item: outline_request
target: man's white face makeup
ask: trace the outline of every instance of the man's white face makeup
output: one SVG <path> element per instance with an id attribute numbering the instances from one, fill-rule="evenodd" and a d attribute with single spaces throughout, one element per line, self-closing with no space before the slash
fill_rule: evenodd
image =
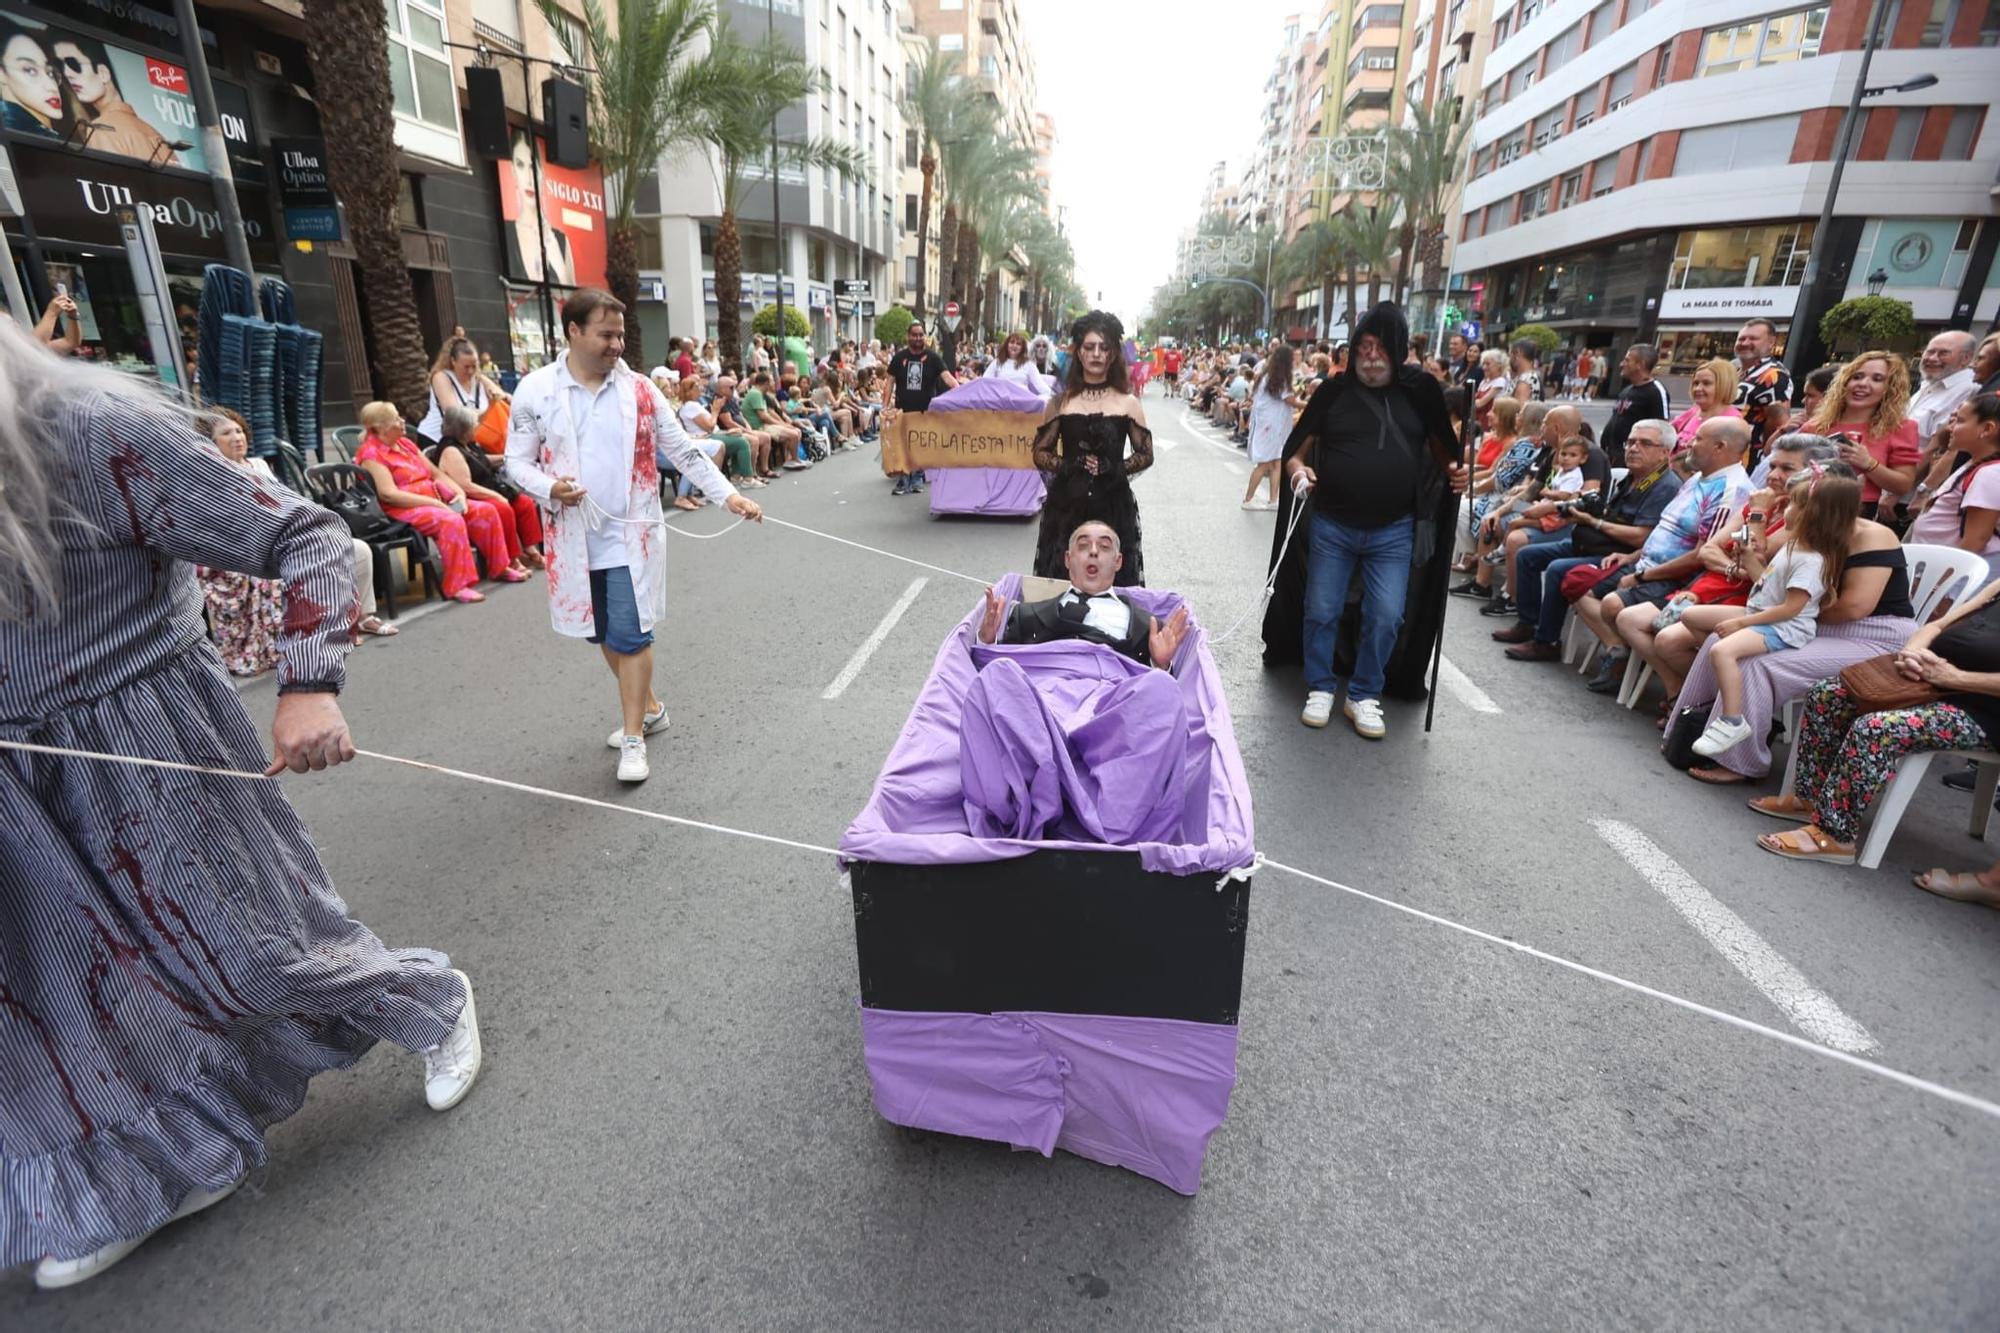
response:
<path id="1" fill-rule="evenodd" d="M 1079 529 L 1073 536 L 1065 555 L 1066 568 L 1074 587 L 1087 595 L 1094 595 L 1110 590 L 1123 561 L 1116 536 L 1105 526 L 1092 524 Z"/>
<path id="2" fill-rule="evenodd" d="M 1390 380 L 1393 369 L 1380 340 L 1371 334 L 1361 338 L 1353 348 L 1354 363 L 1357 375 L 1364 385 L 1377 388 L 1386 386 Z"/>

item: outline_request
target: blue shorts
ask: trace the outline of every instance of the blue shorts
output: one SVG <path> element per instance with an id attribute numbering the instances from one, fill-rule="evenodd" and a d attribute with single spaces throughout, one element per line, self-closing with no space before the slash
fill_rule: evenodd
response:
<path id="1" fill-rule="evenodd" d="M 1755 629 L 1763 639 L 1768 653 L 1782 652 L 1793 647 L 1782 640 L 1776 625 L 1766 624 L 1749 627 Z"/>
<path id="2" fill-rule="evenodd" d="M 633 655 L 651 646 L 653 633 L 641 629 L 629 567 L 620 566 L 601 570 L 591 570 L 589 576 L 595 633 L 588 637 L 589 642 L 602 644 L 621 656 Z"/>

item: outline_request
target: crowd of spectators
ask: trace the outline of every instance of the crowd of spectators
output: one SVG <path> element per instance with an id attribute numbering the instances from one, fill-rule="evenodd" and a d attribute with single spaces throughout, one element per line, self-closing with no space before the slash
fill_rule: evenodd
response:
<path id="1" fill-rule="evenodd" d="M 1768 778 L 1788 705 L 1801 701 L 1796 788 L 1751 802 L 1757 811 L 1799 826 L 1758 840 L 1763 849 L 1791 858 L 1853 863 L 1862 823 L 1904 755 L 2000 748 L 2000 343 L 1950 331 L 1930 339 L 1914 372 L 1901 355 L 1873 349 L 1805 376 L 1798 406 L 1767 324 L 1755 320 L 1739 335 L 1736 358 L 1703 362 L 1689 380 L 1689 403 L 1674 414 L 1652 371 L 1658 354 L 1643 343 L 1626 350 L 1627 383 L 1612 421 L 1620 447 L 1615 463 L 1565 404 L 1528 403 L 1507 412 L 1495 382 L 1525 374 L 1520 357 L 1502 372 L 1488 355 L 1474 410 L 1485 416 L 1462 540 L 1467 578 L 1452 589 L 1507 623 L 1491 633 L 1511 661 L 1540 664 L 1595 656 L 1583 688 L 1638 706 L 1648 676 L 1663 686 L 1653 716 L 1669 758 L 1702 783 L 1733 786 Z M 1979 873 L 1932 870 L 1917 883 L 1945 895 L 2000 906 L 2000 866 Z M 1903 689 L 1853 684 L 1869 671 Z"/>

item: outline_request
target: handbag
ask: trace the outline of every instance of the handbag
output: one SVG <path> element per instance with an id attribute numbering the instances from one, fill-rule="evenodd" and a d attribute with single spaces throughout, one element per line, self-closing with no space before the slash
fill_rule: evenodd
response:
<path id="1" fill-rule="evenodd" d="M 496 399 L 487 405 L 473 434 L 473 441 L 490 454 L 500 454 L 504 452 L 510 420 L 511 410 L 509 404 Z"/>
<path id="2" fill-rule="evenodd" d="M 1705 731 L 1712 714 L 1712 705 L 1688 706 L 1676 710 L 1670 722 L 1662 752 L 1668 764 L 1679 771 L 1687 771 L 1701 761 L 1692 748 L 1694 743 Z"/>
<path id="3" fill-rule="evenodd" d="M 1895 666 L 1895 654 L 1883 654 L 1845 667 L 1839 673 L 1840 682 L 1853 701 L 1857 714 L 1922 707 L 1943 698 L 1942 692 L 1928 681 L 1911 681 Z"/>

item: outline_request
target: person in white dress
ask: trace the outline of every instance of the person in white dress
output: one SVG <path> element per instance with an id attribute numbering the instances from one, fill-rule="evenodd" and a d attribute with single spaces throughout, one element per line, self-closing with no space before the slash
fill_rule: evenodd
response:
<path id="1" fill-rule="evenodd" d="M 1268 357 L 1250 394 L 1249 453 L 1253 466 L 1241 508 L 1256 510 L 1271 510 L 1277 508 L 1279 462 L 1298 411 L 1305 405 L 1293 392 L 1294 351 L 1289 344 L 1280 344 Z M 1262 482 L 1269 479 L 1272 497 L 1264 502 L 1256 499 Z"/>
<path id="2" fill-rule="evenodd" d="M 1045 403 L 1052 397 L 1055 386 L 1052 379 L 1043 375 L 1029 355 L 1029 343 L 1025 333 L 1014 332 L 1007 335 L 999 354 L 990 360 L 984 372 L 983 378 L 992 378 L 1022 384 L 1040 397 Z"/>

